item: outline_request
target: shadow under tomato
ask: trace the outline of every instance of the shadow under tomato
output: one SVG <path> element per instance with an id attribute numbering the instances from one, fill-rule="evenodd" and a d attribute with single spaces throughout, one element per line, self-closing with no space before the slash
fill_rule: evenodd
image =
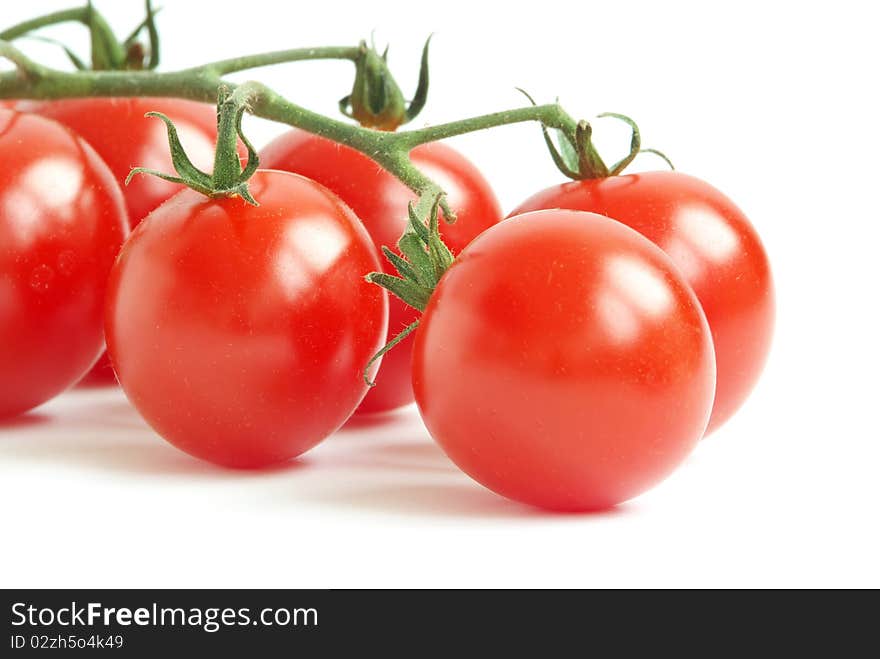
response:
<path id="1" fill-rule="evenodd" d="M 341 428 L 340 432 L 354 431 L 391 425 L 396 423 L 406 416 L 412 406 L 406 406 L 395 410 L 366 414 L 354 414 Z"/>
<path id="2" fill-rule="evenodd" d="M 0 431 L 7 430 L 12 430 L 37 426 L 50 422 L 51 418 L 44 413 L 31 411 L 21 415 L 4 419 L 0 419 Z"/>
<path id="3" fill-rule="evenodd" d="M 346 445 L 345 449 L 337 452 L 330 464 L 335 468 L 348 467 L 366 471 L 395 471 L 405 473 L 427 472 L 442 473 L 457 473 L 458 469 L 446 456 L 438 446 L 429 440 L 422 443 L 410 441 L 380 442 L 382 443 L 369 442 L 362 446 Z"/>
<path id="4" fill-rule="evenodd" d="M 119 385 L 116 379 L 112 380 L 93 378 L 87 377 L 79 381 L 74 388 L 87 390 L 114 389 L 118 389 Z"/>
<path id="5" fill-rule="evenodd" d="M 29 441 L 17 447 L 9 459 L 38 461 L 67 466 L 158 478 L 171 478 L 181 476 L 223 480 L 257 479 L 265 475 L 289 472 L 299 469 L 305 464 L 302 460 L 295 460 L 269 468 L 257 470 L 242 470 L 220 467 L 188 455 L 171 446 L 147 429 L 136 433 L 128 432 L 124 437 L 117 432 L 116 437 L 88 435 L 74 430 L 59 428 L 56 437 L 46 440 Z"/>
<path id="6" fill-rule="evenodd" d="M 620 506 L 599 512 L 585 513 L 562 513 L 542 510 L 506 499 L 491 492 L 474 483 L 463 482 L 431 483 L 414 483 L 410 481 L 363 484 L 352 487 L 340 487 L 325 491 L 317 498 L 318 502 L 344 508 L 359 509 L 398 516 L 417 517 L 433 516 L 455 518 L 543 520 L 558 518 L 594 520 L 612 518 L 627 514 L 628 506 Z"/>
<path id="7" fill-rule="evenodd" d="M 301 459 L 260 470 L 234 470 L 213 465 L 186 454 L 167 443 L 151 429 L 128 402 L 119 394 L 74 393 L 65 395 L 82 402 L 61 410 L 53 417 L 37 412 L 16 418 L 8 425 L 0 424 L 0 431 L 7 428 L 17 431 L 9 434 L 10 441 L 0 444 L 0 460 L 43 462 L 57 465 L 156 477 L 192 476 L 219 479 L 256 479 L 262 475 L 290 472 L 304 465 Z"/>

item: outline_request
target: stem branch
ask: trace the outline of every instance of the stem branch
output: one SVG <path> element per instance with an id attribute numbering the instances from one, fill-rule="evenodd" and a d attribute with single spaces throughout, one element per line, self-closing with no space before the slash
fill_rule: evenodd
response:
<path id="1" fill-rule="evenodd" d="M 359 48 L 334 47 L 285 50 L 228 59 L 174 72 L 132 71 L 83 71 L 71 73 L 44 67 L 30 59 L 7 41 L 0 41 L 0 57 L 7 59 L 17 67 L 18 72 L 0 73 L 0 99 L 55 99 L 80 97 L 172 97 L 215 104 L 222 85 L 233 94 L 238 86 L 223 80 L 223 75 L 261 66 L 308 59 L 355 59 Z M 559 129 L 574 139 L 576 123 L 558 104 L 524 107 L 470 118 L 420 129 L 393 133 L 368 129 L 324 116 L 291 102 L 261 83 L 246 82 L 249 107 L 254 115 L 287 124 L 327 138 L 362 152 L 399 179 L 421 197 L 417 209 L 421 211 L 429 208 L 439 197 L 447 220 L 454 221 L 455 216 L 442 197 L 444 190 L 412 164 L 408 153 L 418 145 L 492 127 L 535 120 L 548 127 Z"/>
<path id="2" fill-rule="evenodd" d="M 359 53 L 359 47 L 321 47 L 319 48 L 306 48 L 283 50 L 244 56 L 219 61 L 200 67 L 196 67 L 196 70 L 207 69 L 216 75 L 221 76 L 250 69 L 290 62 L 308 60 L 356 60 Z"/>
<path id="3" fill-rule="evenodd" d="M 88 19 L 88 7 L 80 7 L 71 9 L 63 10 L 52 13 L 20 23 L 0 32 L 0 40 L 11 41 L 41 28 L 57 24 L 69 22 L 80 22 L 85 24 Z"/>

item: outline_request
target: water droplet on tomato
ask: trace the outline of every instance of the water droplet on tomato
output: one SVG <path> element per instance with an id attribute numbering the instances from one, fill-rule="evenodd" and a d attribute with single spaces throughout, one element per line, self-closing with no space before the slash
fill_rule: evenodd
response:
<path id="1" fill-rule="evenodd" d="M 36 267 L 31 273 L 30 284 L 33 289 L 41 292 L 49 290 L 56 274 L 53 269 L 45 264 L 43 264 Z"/>

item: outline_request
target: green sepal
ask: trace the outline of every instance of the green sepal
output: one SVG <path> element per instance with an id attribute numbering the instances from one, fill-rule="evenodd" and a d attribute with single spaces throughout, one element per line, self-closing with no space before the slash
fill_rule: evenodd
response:
<path id="1" fill-rule="evenodd" d="M 413 275 L 410 279 L 425 287 L 431 288 L 436 284 L 435 277 L 435 269 L 425 248 L 425 243 L 416 233 L 406 232 L 398 242 L 398 248 L 410 265 Z"/>
<path id="2" fill-rule="evenodd" d="M 609 112 L 598 115 L 598 118 L 615 118 L 627 124 L 631 130 L 630 150 L 628 154 L 609 168 L 595 149 L 592 140 L 592 125 L 586 121 L 578 122 L 573 136 L 560 129 L 554 129 L 557 138 L 555 142 L 547 127 L 542 122 L 541 127 L 546 146 L 556 167 L 563 175 L 574 180 L 604 178 L 621 174 L 635 159 L 641 153 L 653 153 L 664 160 L 674 171 L 674 167 L 666 155 L 654 149 L 642 149 L 641 144 L 641 133 L 635 121 L 623 114 Z M 533 97 L 523 89 L 517 88 L 529 101 L 533 106 L 537 105 Z"/>
<path id="3" fill-rule="evenodd" d="M 651 148 L 646 149 L 641 149 L 639 153 L 646 154 L 652 154 L 664 160 L 671 170 L 674 171 L 676 169 L 672 161 L 662 152 L 658 150 Z"/>
<path id="4" fill-rule="evenodd" d="M 454 260 L 454 256 L 443 242 L 439 232 L 439 216 L 443 195 L 439 194 L 433 199 L 427 222 L 419 218 L 414 204 L 409 203 L 409 225 L 398 243 L 402 256 L 383 246 L 383 253 L 401 276 L 396 276 L 378 272 L 367 274 L 367 281 L 380 286 L 420 312 L 424 311 L 437 285 Z M 417 322 L 408 327 L 384 347 L 369 363 L 365 372 L 374 361 L 393 347 L 417 326 Z"/>
<path id="5" fill-rule="evenodd" d="M 384 273 L 371 273 L 365 278 L 368 282 L 376 284 L 389 291 L 406 303 L 408 305 L 420 311 L 424 311 L 430 296 L 430 290 L 416 283 L 409 280 Z"/>
<path id="6" fill-rule="evenodd" d="M 368 387 L 375 387 L 375 382 L 370 379 L 368 373 L 371 366 L 379 359 L 401 342 L 419 326 L 420 321 L 416 320 L 405 328 L 400 332 L 372 357 L 366 365 L 363 371 L 363 378 Z"/>
<path id="7" fill-rule="evenodd" d="M 382 252 L 385 257 L 393 266 L 400 276 L 400 277 L 413 280 L 418 281 L 419 276 L 415 269 L 403 258 L 401 257 L 386 246 L 382 246 Z"/>
<path id="8" fill-rule="evenodd" d="M 170 118 L 161 112 L 152 111 L 145 114 L 146 118 L 157 118 L 165 122 L 171 153 L 172 163 L 181 180 L 194 189 L 211 189 L 213 181 L 211 176 L 197 168 L 191 161 L 182 146 L 176 127 Z"/>
<path id="9" fill-rule="evenodd" d="M 134 167 L 126 177 L 124 183 L 127 187 L 136 175 L 150 175 L 172 183 L 184 185 L 193 189 L 207 196 L 212 196 L 213 192 L 211 188 L 199 185 L 199 184 L 181 177 L 170 175 L 154 169 L 142 167 Z"/>
<path id="10" fill-rule="evenodd" d="M 104 70 L 118 70 L 124 68 L 126 52 L 105 20 L 93 7 L 91 0 L 87 1 L 87 25 L 90 32 L 92 69 L 97 71 Z"/>
<path id="11" fill-rule="evenodd" d="M 580 159 L 576 147 L 562 130 L 556 130 L 557 140 L 559 147 L 559 155 L 567 167 L 573 171 L 578 171 Z M 547 132 L 545 128 L 545 140 L 547 137 Z"/>
<path id="12" fill-rule="evenodd" d="M 350 109 L 351 103 L 351 95 L 349 94 L 344 97 L 338 102 L 338 106 L 340 113 L 347 117 L 351 119 L 355 118 Z"/>
<path id="13" fill-rule="evenodd" d="M 139 70 L 143 69 L 152 70 L 156 69 L 160 63 L 160 43 L 159 34 L 155 19 L 161 8 L 153 9 L 152 0 L 146 0 L 146 15 L 144 19 L 129 35 L 121 44 L 126 53 L 126 68 Z M 149 56 L 145 63 L 144 59 L 143 47 L 137 41 L 143 29 L 147 31 L 148 41 L 147 47 Z"/>
<path id="14" fill-rule="evenodd" d="M 47 15 L 12 28 L 4 32 L 8 39 L 27 38 L 38 39 L 61 47 L 75 68 L 80 71 L 87 70 L 106 71 L 155 69 L 159 63 L 159 36 L 155 21 L 155 17 L 159 10 L 153 9 L 152 0 L 146 0 L 146 18 L 136 27 L 125 41 L 120 42 L 106 20 L 94 6 L 91 0 L 87 0 L 85 6 Z M 89 65 L 70 48 L 57 40 L 31 34 L 36 30 L 47 26 L 75 21 L 86 27 L 89 33 L 91 63 Z M 144 29 L 148 32 L 148 43 L 144 44 L 137 41 L 138 36 Z M 24 25 L 37 25 L 25 30 Z"/>
<path id="15" fill-rule="evenodd" d="M 347 117 L 357 120 L 362 126 L 380 130 L 392 131 L 415 118 L 423 109 L 427 101 L 429 86 L 429 46 L 431 38 L 429 36 L 422 51 L 418 84 L 413 98 L 408 105 L 399 86 L 388 68 L 388 47 L 380 55 L 374 44 L 368 46 L 366 41 L 361 41 L 358 56 L 355 60 L 355 79 L 351 93 L 340 100 L 338 104 L 340 112 Z"/>
<path id="16" fill-rule="evenodd" d="M 592 126 L 586 121 L 581 120 L 577 125 L 575 136 L 579 165 L 580 178 L 587 179 L 605 178 L 611 175 L 606 165 L 593 146 L 592 141 Z"/>
<path id="17" fill-rule="evenodd" d="M 552 137 L 546 125 L 541 123 L 542 135 L 548 150 L 555 165 L 565 176 L 574 179 L 580 178 L 579 161 L 576 148 L 569 136 L 560 130 L 555 131 L 558 137 L 559 147 Z M 538 106 L 532 95 L 522 88 L 518 87 L 515 89 L 525 96 L 532 106 Z"/>
<path id="18" fill-rule="evenodd" d="M 245 167 L 241 170 L 240 179 L 245 182 L 252 177 L 259 167 L 260 161 L 258 152 L 244 132 L 242 126 L 244 114 L 246 107 L 242 105 L 239 109 L 236 119 L 236 133 L 239 139 L 244 144 L 247 154 L 247 159 Z"/>
<path id="19" fill-rule="evenodd" d="M 363 40 L 360 45 L 359 55 L 355 63 L 355 79 L 351 94 L 340 102 L 340 109 L 348 116 L 355 119 L 363 126 L 376 129 L 393 131 L 405 121 L 406 113 L 406 103 L 402 92 L 388 69 L 386 59 Z"/>
<path id="20" fill-rule="evenodd" d="M 622 159 L 610 167 L 609 175 L 614 176 L 623 172 L 633 161 L 641 150 L 641 136 L 640 131 L 635 121 L 625 115 L 614 113 L 604 113 L 597 116 L 600 118 L 615 118 L 627 124 L 631 130 L 631 140 L 629 153 Z"/>
<path id="21" fill-rule="evenodd" d="M 181 184 L 212 198 L 238 196 L 251 205 L 258 206 L 258 202 L 250 192 L 248 181 L 259 168 L 259 157 L 255 148 L 242 130 L 243 115 L 249 104 L 253 91 L 245 83 L 234 92 L 224 87 L 218 90 L 218 134 L 213 174 L 209 174 L 196 167 L 185 152 L 174 124 L 167 116 L 159 112 L 149 112 L 144 116 L 162 119 L 166 126 L 172 162 L 177 176 L 142 167 L 133 168 L 126 179 L 126 185 L 137 174 L 149 174 L 170 182 Z M 238 155 L 237 142 L 239 138 L 246 147 L 248 158 L 243 169 Z"/>
<path id="22" fill-rule="evenodd" d="M 408 205 L 408 229 L 417 235 L 422 242 L 427 243 L 429 236 L 429 229 L 417 214 L 416 208 L 414 203 L 410 202 Z"/>
<path id="23" fill-rule="evenodd" d="M 434 269 L 434 279 L 435 285 L 450 266 L 454 260 L 454 256 L 445 244 L 442 239 L 439 232 L 439 223 L 440 201 L 441 197 L 438 197 L 433 204 L 430 214 L 429 229 L 428 234 L 427 245 L 429 257 Z"/>
<path id="24" fill-rule="evenodd" d="M 404 123 L 408 123 L 417 117 L 424 107 L 427 101 L 430 80 L 429 69 L 429 47 L 433 35 L 429 35 L 423 48 L 421 59 L 419 76 L 416 91 L 407 109 L 405 115 L 406 119 Z"/>
<path id="25" fill-rule="evenodd" d="M 42 35 L 25 35 L 24 38 L 49 44 L 56 46 L 62 49 L 75 68 L 79 71 L 84 71 L 89 70 L 89 66 L 71 49 L 62 42 L 53 38 L 41 36 Z"/>
<path id="26" fill-rule="evenodd" d="M 576 180 L 580 178 L 578 160 L 576 152 L 567 138 L 563 135 L 560 139 L 560 145 L 564 145 L 569 148 L 557 148 L 556 144 L 553 140 L 546 126 L 542 126 L 542 131 L 544 140 L 553 161 L 558 170 L 568 177 Z"/>
<path id="27" fill-rule="evenodd" d="M 239 184 L 228 191 L 220 191 L 213 194 L 210 196 L 239 196 L 246 202 L 251 205 L 256 207 L 259 206 L 258 202 L 253 196 L 246 181 Z"/>

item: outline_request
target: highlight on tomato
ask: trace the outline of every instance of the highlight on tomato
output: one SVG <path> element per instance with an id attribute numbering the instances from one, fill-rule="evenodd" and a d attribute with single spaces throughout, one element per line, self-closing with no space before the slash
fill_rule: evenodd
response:
<path id="1" fill-rule="evenodd" d="M 133 166 L 138 165 L 168 172 L 173 166 L 163 125 L 144 117 L 148 111 L 162 112 L 174 121 L 183 146 L 196 166 L 207 169 L 212 165 L 217 131 L 217 117 L 214 105 L 173 98 L 145 97 L 120 98 L 90 96 L 82 98 L 67 98 L 39 101 L 19 101 L 14 104 L 18 110 L 37 113 L 71 128 L 88 142 L 109 166 L 121 186 Z M 160 63 L 159 33 L 155 21 L 157 9 L 147 0 L 145 17 L 125 39 L 118 38 L 102 15 L 93 7 L 88 7 L 86 20 L 75 11 L 52 14 L 44 18 L 59 17 L 60 22 L 82 23 L 90 34 L 90 61 L 83 61 L 73 50 L 59 43 L 78 71 L 154 71 Z M 151 211 L 179 190 L 178 186 L 160 179 L 143 177 L 132 181 L 122 189 L 132 229 Z M 54 44 L 54 40 L 32 32 L 57 21 L 37 20 L 23 31 L 15 30 L 14 38 L 37 38 Z"/>
<path id="2" fill-rule="evenodd" d="M 557 208 L 592 212 L 612 218 L 636 230 L 663 249 L 679 269 L 700 300 L 712 332 L 717 364 L 717 392 L 707 433 L 717 429 L 739 409 L 757 383 L 770 351 L 775 317 L 775 296 L 769 259 L 758 234 L 746 216 L 727 196 L 704 181 L 675 171 L 656 171 L 627 175 L 620 174 L 641 149 L 638 128 L 626 117 L 612 115 L 631 123 L 634 133 L 634 147 L 629 157 L 612 168 L 572 173 L 586 178 L 550 187 L 535 194 L 517 206 L 511 215 L 537 210 Z"/>
<path id="3" fill-rule="evenodd" d="M 404 274 L 418 266 L 419 257 L 401 266 L 401 278 L 376 273 L 371 280 L 399 293 L 423 314 L 414 330 L 413 385 L 419 410 L 433 438 L 462 470 L 486 487 L 506 497 L 546 509 L 569 511 L 601 510 L 635 497 L 661 481 L 680 465 L 704 433 L 715 391 L 715 362 L 710 331 L 696 296 L 668 257 L 650 241 L 621 224 L 599 215 L 569 211 L 544 211 L 512 217 L 480 234 L 454 261 L 437 246 L 433 232 L 418 230 L 432 261 L 424 271 L 445 271 L 433 287 L 420 288 Z"/>
<path id="4" fill-rule="evenodd" d="M 407 206 L 415 197 L 414 193 L 392 175 L 379 167 L 369 158 L 358 151 L 304 131 L 294 130 L 283 134 L 261 151 L 261 161 L 265 167 L 295 172 L 316 181 L 329 188 L 351 207 L 367 229 L 376 247 L 395 246 L 407 223 Z M 446 190 L 450 205 L 456 210 L 457 218 L 454 224 L 444 223 L 441 229 L 444 241 L 456 254 L 484 230 L 500 221 L 502 213 L 499 203 L 488 183 L 476 167 L 457 151 L 440 142 L 417 147 L 411 154 L 412 162 Z M 409 339 L 385 357 L 375 386 L 358 409 L 358 413 L 374 413 L 392 410 L 413 402 L 411 367 L 412 343 Z M 390 300 L 388 340 L 416 319 L 418 313 L 395 297 Z"/>
<path id="5" fill-rule="evenodd" d="M 177 99 L 141 97 L 137 98 L 98 98 L 64 99 L 25 105 L 26 109 L 59 122 L 73 129 L 91 145 L 108 165 L 119 183 L 122 184 L 135 164 L 159 170 L 170 170 L 173 166 L 166 135 L 161 123 L 146 118 L 145 114 L 152 111 L 161 112 L 174 121 L 184 147 L 195 165 L 204 169 L 211 168 L 217 134 L 216 110 L 212 105 Z M 154 177 L 138 177 L 125 186 L 123 192 L 129 217 L 133 228 L 150 212 L 179 191 L 179 186 Z"/>
<path id="6" fill-rule="evenodd" d="M 120 98 L 88 97 L 38 101 L 18 101 L 14 107 L 20 111 L 31 112 L 54 120 L 72 129 L 93 147 L 109 167 L 120 187 L 135 164 L 167 172 L 173 166 L 164 129 L 161 124 L 144 117 L 147 112 L 158 111 L 168 116 L 174 121 L 183 144 L 195 165 L 203 169 L 211 167 L 217 133 L 216 111 L 214 105 L 180 99 L 148 97 Z M 102 17 L 94 11 L 88 25 L 92 44 L 92 61 L 87 64 L 76 57 L 71 49 L 65 49 L 78 69 L 115 70 L 153 70 L 159 63 L 158 33 L 154 26 L 155 11 L 148 1 L 146 17 L 135 32 L 123 41 L 116 38 Z M 179 186 L 154 177 L 139 177 L 123 187 L 123 195 L 131 228 L 135 227 L 146 215 L 179 190 Z M 82 383 L 89 386 L 115 385 L 116 380 L 106 355 L 102 355 Z M 147 32 L 149 40 L 140 40 L 141 32 Z"/>
<path id="7" fill-rule="evenodd" d="M 369 232 L 377 249 L 386 247 L 396 250 L 397 243 L 408 222 L 408 204 L 415 199 L 414 193 L 363 153 L 325 138 L 300 130 L 292 130 L 280 136 L 260 151 L 263 167 L 299 173 L 326 186 L 350 206 Z M 457 219 L 454 224 L 444 223 L 441 229 L 444 242 L 456 254 L 484 230 L 500 221 L 503 215 L 500 205 L 489 183 L 477 167 L 456 150 L 442 143 L 435 142 L 417 147 L 410 152 L 412 163 L 446 190 L 449 206 L 455 209 Z M 343 112 L 367 127 L 382 130 L 392 130 L 414 119 L 424 107 L 428 92 L 428 57 L 429 39 L 422 52 L 419 80 L 411 103 L 407 105 L 385 62 L 386 57 L 362 42 L 353 89 L 339 104 Z M 386 412 L 412 403 L 411 368 L 412 342 L 410 338 L 386 355 L 375 385 L 357 411 L 361 414 Z M 395 297 L 391 297 L 388 341 L 414 321 L 419 314 Z M 386 272 L 393 274 L 395 270 L 385 263 Z"/>
<path id="8" fill-rule="evenodd" d="M 151 213 L 126 242 L 110 278 L 106 323 L 108 350 L 120 383 L 130 401 L 161 436 L 187 453 L 222 466 L 254 469 L 284 462 L 313 447 L 348 420 L 368 390 L 360 372 L 382 343 L 387 332 L 387 296 L 363 277 L 378 266 L 378 255 L 365 229 L 347 206 L 325 187 L 292 173 L 257 170 L 257 158 L 252 149 L 247 167 L 243 170 L 230 140 L 217 142 L 230 148 L 211 177 L 188 162 L 167 119 L 179 181 L 190 185 Z"/>
<path id="9" fill-rule="evenodd" d="M 41 117 L 0 109 L 0 418 L 20 414 L 56 396 L 79 380 L 96 360 L 103 347 L 103 299 L 111 266 L 128 230 L 123 197 L 110 169 L 83 139 L 58 123 Z"/>
<path id="10" fill-rule="evenodd" d="M 169 170 L 172 163 L 165 132 L 161 125 L 145 117 L 146 112 L 157 111 L 167 115 L 175 122 L 184 145 L 196 165 L 202 168 L 211 167 L 217 133 L 216 112 L 212 105 L 178 99 L 144 98 L 101 98 L 67 99 L 45 102 L 20 104 L 20 108 L 50 118 L 70 127 L 91 144 L 109 166 L 116 180 L 122 184 L 135 162 L 159 170 Z M 179 186 L 154 177 L 138 177 L 122 189 L 132 228 L 136 226 L 150 211 L 179 191 Z M 116 379 L 106 355 L 102 356 L 83 382 L 87 385 L 108 385 L 116 383 Z"/>

